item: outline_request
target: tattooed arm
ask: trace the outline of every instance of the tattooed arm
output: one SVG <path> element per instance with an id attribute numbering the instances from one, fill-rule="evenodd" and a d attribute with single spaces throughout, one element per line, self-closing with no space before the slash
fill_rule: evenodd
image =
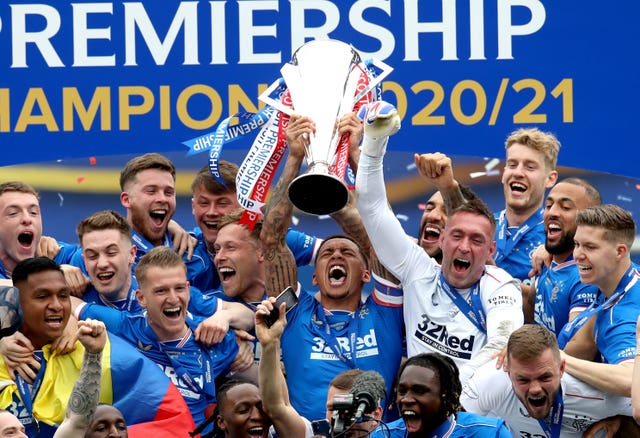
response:
<path id="1" fill-rule="evenodd" d="M 261 236 L 266 262 L 267 286 L 267 293 L 271 296 L 277 296 L 281 291 L 290 286 L 297 291 L 297 268 L 294 257 L 286 243 L 286 235 L 291 219 L 293 207 L 287 195 L 287 190 L 290 183 L 299 173 L 304 157 L 304 146 L 315 129 L 315 124 L 307 117 L 292 115 L 286 131 L 289 153 L 282 173 L 264 210 L 264 219 Z"/>
<path id="2" fill-rule="evenodd" d="M 83 321 L 78 321 L 78 338 L 85 348 L 84 356 L 79 376 L 73 388 L 68 402 L 64 421 L 56 431 L 54 438 L 70 438 L 83 436 L 98 405 L 101 385 L 102 366 L 101 362 L 103 349 L 106 342 L 106 330 L 104 322 L 88 319 Z"/>

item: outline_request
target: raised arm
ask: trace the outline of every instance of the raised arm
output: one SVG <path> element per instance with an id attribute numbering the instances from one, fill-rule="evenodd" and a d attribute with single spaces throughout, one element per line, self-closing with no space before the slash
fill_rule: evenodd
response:
<path id="1" fill-rule="evenodd" d="M 465 201 L 457 181 L 454 177 L 451 158 L 444 154 L 438 152 L 419 155 L 414 153 L 414 161 L 421 175 L 429 181 L 433 183 L 442 196 L 447 212 L 450 212 Z"/>
<path id="2" fill-rule="evenodd" d="M 279 313 L 279 319 L 269 328 L 264 321 L 264 317 L 271 312 L 275 299 L 273 297 L 259 305 L 256 314 L 256 334 L 260 342 L 262 350 L 259 368 L 259 385 L 265 411 L 272 421 L 278 436 L 287 437 L 305 437 L 306 426 L 303 419 L 290 403 L 286 382 L 280 364 L 281 349 L 280 342 L 286 323 L 285 307 L 287 303 L 282 303 Z"/>
<path id="3" fill-rule="evenodd" d="M 399 281 L 380 263 L 365 229 L 364 225 L 355 204 L 355 194 L 351 191 L 348 204 L 342 209 L 331 215 L 341 228 L 345 234 L 354 239 L 364 251 L 367 254 L 372 273 L 373 271 L 377 276 L 398 285 Z M 362 137 L 363 130 L 362 121 L 353 113 L 349 113 L 340 120 L 339 131 L 340 135 L 348 134 L 350 142 L 349 157 L 349 163 L 353 171 L 357 173 L 357 168 L 360 155 L 360 150 L 358 146 Z"/>
<path id="4" fill-rule="evenodd" d="M 106 343 L 106 329 L 104 324 L 100 321 L 88 319 L 87 321 L 78 321 L 78 338 L 85 348 L 84 356 L 78 379 L 74 385 L 68 403 L 64 421 L 57 430 L 54 436 L 56 438 L 71 438 L 84 436 L 85 429 L 87 428 L 98 405 L 101 385 L 102 357 L 102 352 Z"/>
<path id="5" fill-rule="evenodd" d="M 288 286 L 297 291 L 297 268 L 294 257 L 286 243 L 286 235 L 291 219 L 293 207 L 288 197 L 287 192 L 289 185 L 299 173 L 304 157 L 304 147 L 315 127 L 314 123 L 307 117 L 292 115 L 290 119 L 286 132 L 289 151 L 283 171 L 264 210 L 264 220 L 261 235 L 266 261 L 267 287 L 267 293 L 271 296 L 276 296 Z"/>

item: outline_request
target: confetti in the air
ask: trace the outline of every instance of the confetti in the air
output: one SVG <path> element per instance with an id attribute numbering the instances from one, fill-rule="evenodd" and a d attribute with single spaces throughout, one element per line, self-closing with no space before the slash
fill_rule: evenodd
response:
<path id="1" fill-rule="evenodd" d="M 83 176 L 79 176 L 77 179 L 77 183 L 82 183 L 85 179 L 87 177 Z"/>
<path id="2" fill-rule="evenodd" d="M 61 193 L 57 193 L 58 196 L 60 201 L 59 204 L 60 208 L 61 207 L 63 206 L 64 198 L 62 194 Z"/>
<path id="3" fill-rule="evenodd" d="M 496 158 L 494 158 L 485 164 L 485 168 L 487 172 L 488 172 L 495 168 L 500 162 L 500 160 Z"/>
<path id="4" fill-rule="evenodd" d="M 95 157 L 94 158 L 93 156 L 89 158 L 89 161 L 90 165 L 96 165 L 97 161 Z"/>

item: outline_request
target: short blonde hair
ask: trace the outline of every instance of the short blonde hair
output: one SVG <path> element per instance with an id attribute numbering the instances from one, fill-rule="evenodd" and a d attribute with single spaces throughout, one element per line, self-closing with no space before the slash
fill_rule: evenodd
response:
<path id="1" fill-rule="evenodd" d="M 521 144 L 529 148 L 543 153 L 546 165 L 548 170 L 556 170 L 558 155 L 561 145 L 558 139 L 552 133 L 540 131 L 538 128 L 521 128 L 511 133 L 505 143 L 505 149 L 509 149 L 514 144 Z"/>
<path id="2" fill-rule="evenodd" d="M 169 247 L 163 246 L 159 246 L 154 248 L 141 258 L 135 270 L 135 275 L 141 288 L 148 282 L 147 274 L 149 269 L 153 267 L 166 268 L 172 268 L 180 266 L 184 269 L 186 276 L 187 269 L 181 257 Z"/>

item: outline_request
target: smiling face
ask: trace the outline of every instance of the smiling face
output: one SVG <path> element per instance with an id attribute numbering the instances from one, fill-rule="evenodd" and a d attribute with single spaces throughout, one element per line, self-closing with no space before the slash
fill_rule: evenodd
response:
<path id="1" fill-rule="evenodd" d="M 553 187 L 549 193 L 545 202 L 544 223 L 546 236 L 545 247 L 550 254 L 557 255 L 569 255 L 573 249 L 574 245 L 574 237 L 576 230 L 576 215 L 578 211 L 590 206 L 587 196 L 585 188 L 578 185 L 561 182 Z"/>
<path id="2" fill-rule="evenodd" d="M 536 419 L 544 419 L 549 415 L 560 386 L 561 377 L 564 371 L 564 361 L 558 361 L 551 349 L 546 349 L 536 358 L 525 360 L 520 360 L 514 357 L 508 357 L 508 372 L 515 394 L 531 416 Z"/>
<path id="3" fill-rule="evenodd" d="M 546 168 L 544 153 L 519 143 L 515 143 L 507 149 L 506 163 L 502 177 L 503 189 L 507 208 L 521 215 L 528 216 L 534 213 L 541 205 L 544 197 L 545 189 L 551 187 L 557 179 L 557 172 Z"/>
<path id="4" fill-rule="evenodd" d="M 249 302 L 261 301 L 265 291 L 264 272 L 264 256 L 259 243 L 252 238 L 246 226 L 235 224 L 228 224 L 219 230 L 215 245 L 215 252 L 214 263 L 218 272 L 225 295 L 232 297 L 240 297 Z"/>
<path id="5" fill-rule="evenodd" d="M 198 226 L 202 231 L 207 246 L 214 245 L 218 234 L 218 222 L 222 216 L 235 210 L 241 207 L 237 200 L 235 192 L 224 192 L 216 194 L 212 193 L 205 188 L 203 183 L 194 190 L 192 200 L 192 212 Z"/>
<path id="6" fill-rule="evenodd" d="M 319 286 L 321 295 L 322 305 L 327 309 L 355 310 L 359 303 L 363 285 L 370 280 L 370 274 L 365 261 L 357 245 L 352 241 L 346 238 L 336 237 L 323 242 L 318 252 L 313 277 L 313 284 Z"/>
<path id="7" fill-rule="evenodd" d="M 131 283 L 131 268 L 135 258 L 136 249 L 128 237 L 123 236 L 117 229 L 105 229 L 85 233 L 82 239 L 82 253 L 84 262 L 92 284 L 98 292 L 110 300 L 123 299 L 127 297 Z"/>
<path id="8" fill-rule="evenodd" d="M 99 405 L 94 414 L 85 434 L 85 438 L 101 438 L 112 437 L 127 438 L 128 435 L 126 423 L 122 414 L 118 409 L 110 405 Z"/>
<path id="9" fill-rule="evenodd" d="M 244 383 L 235 386 L 227 391 L 226 395 L 223 402 L 220 407 L 220 414 L 218 417 L 218 423 L 220 427 L 225 433 L 225 437 L 234 438 L 267 438 L 270 424 L 270 419 L 264 412 L 262 406 L 262 400 L 259 393 L 258 387 L 252 384 Z"/>
<path id="10" fill-rule="evenodd" d="M 34 194 L 15 191 L 8 191 L 0 194 L 0 260 L 10 273 L 17 263 L 23 260 L 34 256 L 42 234 L 42 219 L 38 199 Z"/>
<path id="11" fill-rule="evenodd" d="M 627 247 L 621 243 L 616 243 L 609 240 L 605 237 L 606 230 L 600 227 L 584 225 L 578 225 L 574 238 L 575 242 L 574 255 L 578 268 L 581 282 L 598 286 L 603 293 L 610 294 L 614 291 L 620 279 L 618 272 L 621 269 L 621 260 L 627 253 Z M 622 265 L 625 270 L 625 265 Z"/>
<path id="12" fill-rule="evenodd" d="M 427 253 L 430 256 L 438 261 L 442 259 L 442 252 L 440 246 L 440 237 L 442 232 L 445 227 L 447 219 L 447 212 L 440 192 L 436 192 L 426 203 L 424 212 L 421 219 L 419 231 L 418 243 Z"/>
<path id="13" fill-rule="evenodd" d="M 61 271 L 55 270 L 46 270 L 30 274 L 24 281 L 15 282 L 20 292 L 20 303 L 23 313 L 23 324 L 21 329 L 22 333 L 30 339 L 35 349 L 39 349 L 61 336 L 69 318 L 71 307 L 69 289 Z"/>
<path id="14" fill-rule="evenodd" d="M 449 218 L 444 232 L 441 237 L 441 245 L 443 253 L 442 266 L 442 273 L 446 280 L 454 287 L 460 289 L 468 288 L 480 279 L 484 271 L 486 263 L 495 251 L 495 243 L 491 224 L 487 218 L 479 214 L 465 211 L 457 211 Z"/>
<path id="15" fill-rule="evenodd" d="M 404 421 L 409 436 L 426 436 L 440 425 L 446 418 L 441 399 L 442 392 L 440 378 L 433 369 L 415 365 L 407 365 L 399 378 L 397 388 L 397 403 L 400 414 Z"/>
<path id="16" fill-rule="evenodd" d="M 167 231 L 168 225 L 176 210 L 175 180 L 169 171 L 157 169 L 147 169 L 139 172 L 132 181 L 128 182 L 121 196 L 121 203 L 127 210 L 127 218 L 131 223 L 132 227 L 154 245 L 160 245 Z"/>
<path id="17" fill-rule="evenodd" d="M 186 328 L 185 320 L 190 296 L 189 284 L 186 278 L 186 267 L 179 265 L 170 267 L 149 266 L 146 271 L 144 277 L 138 277 L 140 288 L 137 292 L 137 297 L 141 306 L 147 310 L 147 317 L 149 324 L 160 341 L 176 340 L 184 335 Z"/>

